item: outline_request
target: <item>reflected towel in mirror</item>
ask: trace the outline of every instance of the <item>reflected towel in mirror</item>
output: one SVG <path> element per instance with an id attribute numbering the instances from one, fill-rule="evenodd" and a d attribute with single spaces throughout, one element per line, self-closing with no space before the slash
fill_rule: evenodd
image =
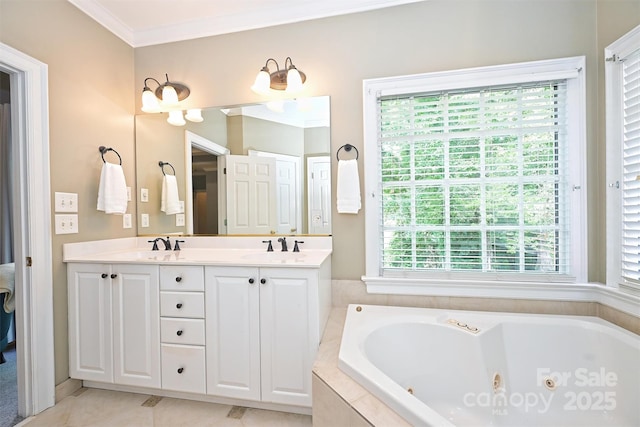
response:
<path id="1" fill-rule="evenodd" d="M 15 307 L 15 300 L 14 295 L 15 287 L 15 263 L 9 263 L 5 264 L 0 264 L 0 293 L 6 293 L 4 300 L 3 308 L 6 313 L 10 313 L 14 311 Z"/>
<path id="2" fill-rule="evenodd" d="M 342 213 L 357 214 L 361 207 L 360 184 L 359 179 L 358 164 L 356 159 L 338 160 L 337 183 L 337 209 L 338 213 Z"/>
<path id="3" fill-rule="evenodd" d="M 168 215 L 182 213 L 181 205 L 179 199 L 176 175 L 164 175 L 162 185 L 161 211 L 166 213 Z"/>
<path id="4" fill-rule="evenodd" d="M 104 162 L 102 168 L 99 186 L 97 204 L 97 210 L 103 211 L 108 214 L 125 214 L 127 207 L 127 188 L 123 170 L 121 165 Z"/>

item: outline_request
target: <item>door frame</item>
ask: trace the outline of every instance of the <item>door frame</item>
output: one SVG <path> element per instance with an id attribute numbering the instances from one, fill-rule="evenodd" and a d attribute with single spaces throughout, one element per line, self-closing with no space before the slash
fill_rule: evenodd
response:
<path id="1" fill-rule="evenodd" d="M 0 42 L 0 69 L 10 75 L 12 141 L 14 170 L 14 249 L 16 285 L 16 324 L 18 399 L 18 414 L 25 417 L 36 414 L 55 404 L 55 378 L 53 316 L 52 252 L 48 104 L 48 65 Z M 32 265 L 28 266 L 27 258 L 32 260 Z"/>

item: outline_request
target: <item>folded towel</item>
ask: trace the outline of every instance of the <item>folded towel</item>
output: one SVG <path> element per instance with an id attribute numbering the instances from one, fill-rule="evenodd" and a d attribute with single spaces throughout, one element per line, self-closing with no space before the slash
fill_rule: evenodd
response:
<path id="1" fill-rule="evenodd" d="M 104 162 L 102 168 L 98 193 L 97 205 L 97 209 L 108 214 L 125 214 L 127 207 L 127 188 L 123 170 L 121 165 Z"/>
<path id="2" fill-rule="evenodd" d="M 178 191 L 177 182 L 175 175 L 164 175 L 164 178 L 162 184 L 161 211 L 165 212 L 168 215 L 174 215 L 172 214 L 182 213 L 181 205 L 179 199 Z"/>
<path id="3" fill-rule="evenodd" d="M 337 209 L 338 213 L 342 213 L 357 214 L 361 206 L 360 186 L 358 168 L 358 164 L 356 159 L 342 160 L 338 161 L 337 182 Z"/>
<path id="4" fill-rule="evenodd" d="M 14 291 L 15 289 L 15 263 L 9 263 L 0 265 L 0 293 L 6 293 L 4 301 L 4 310 L 6 313 L 10 313 L 14 311 L 15 307 Z"/>

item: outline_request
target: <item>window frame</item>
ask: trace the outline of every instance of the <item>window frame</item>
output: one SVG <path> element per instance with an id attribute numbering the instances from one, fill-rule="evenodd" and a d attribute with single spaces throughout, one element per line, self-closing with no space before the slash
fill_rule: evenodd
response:
<path id="1" fill-rule="evenodd" d="M 365 274 L 362 278 L 370 289 L 373 284 L 377 292 L 390 292 L 395 287 L 404 284 L 412 287 L 437 284 L 454 285 L 482 282 L 520 285 L 524 282 L 548 283 L 557 282 L 585 283 L 587 271 L 586 144 L 585 56 L 565 58 L 422 74 L 363 80 L 364 148 L 366 160 L 364 167 L 365 183 L 364 187 L 365 211 Z M 380 264 L 380 249 L 378 240 L 381 209 L 379 155 L 377 144 L 377 102 L 379 97 L 461 89 L 470 89 L 482 87 L 550 80 L 567 79 L 569 113 L 574 119 L 569 122 L 570 145 L 574 161 L 569 179 L 575 189 L 570 196 L 572 209 L 571 228 L 571 269 L 572 277 L 559 277 L 555 275 L 535 274 L 531 275 L 521 274 L 517 276 L 492 272 L 456 272 L 406 271 L 397 274 L 383 274 Z"/>
<path id="2" fill-rule="evenodd" d="M 622 191 L 620 184 L 623 180 L 623 108 L 623 95 L 622 91 L 623 77 L 623 69 L 621 59 L 636 51 L 640 45 L 640 25 L 604 49 L 605 67 L 605 89 L 606 163 L 606 181 L 607 185 L 606 204 L 606 286 L 617 289 L 621 288 L 628 292 L 640 295 L 640 285 L 625 280 L 622 269 L 622 260 L 623 230 Z"/>

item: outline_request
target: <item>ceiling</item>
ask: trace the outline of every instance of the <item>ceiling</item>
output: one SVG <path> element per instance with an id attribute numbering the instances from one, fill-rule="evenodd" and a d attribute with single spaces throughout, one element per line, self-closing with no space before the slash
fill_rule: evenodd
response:
<path id="1" fill-rule="evenodd" d="M 307 20 L 377 9 L 425 0 L 67 0 L 133 47 L 139 47 L 217 35 Z"/>

